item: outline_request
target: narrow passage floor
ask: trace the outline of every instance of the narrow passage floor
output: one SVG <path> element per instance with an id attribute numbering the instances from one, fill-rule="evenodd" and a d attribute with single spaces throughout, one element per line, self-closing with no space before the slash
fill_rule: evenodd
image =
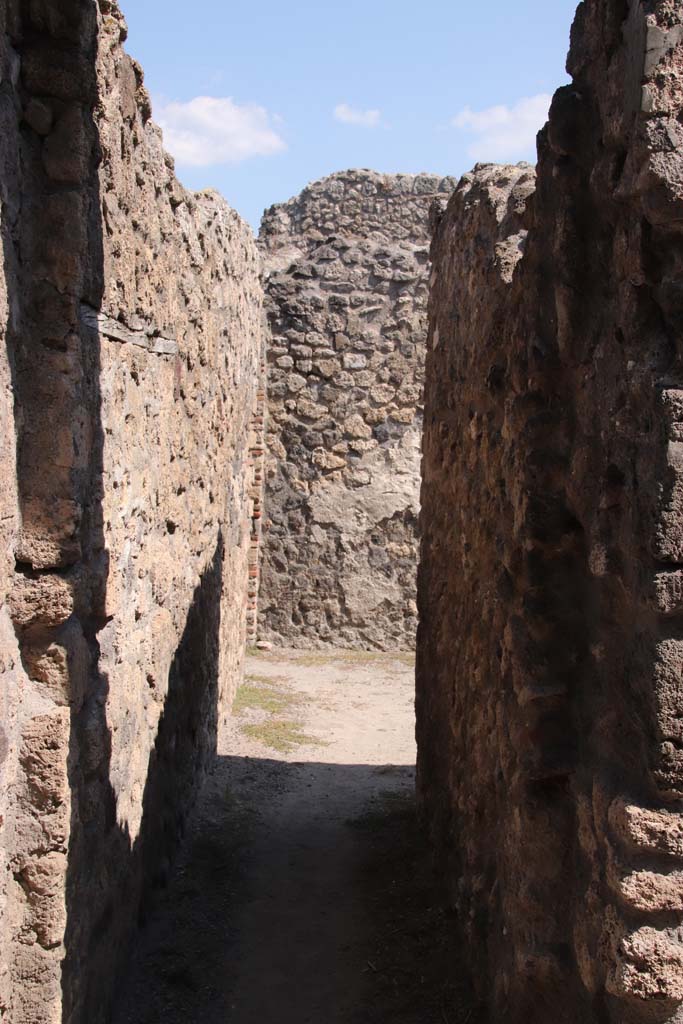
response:
<path id="1" fill-rule="evenodd" d="M 246 677 L 214 771 L 202 792 L 170 885 L 158 894 L 137 944 L 114 1024 L 419 1024 L 474 1024 L 479 1020 L 460 961 L 455 922 L 439 905 L 414 815 L 414 764 L 413 661 L 409 656 L 344 652 L 331 654 L 277 651 L 249 658 Z"/>

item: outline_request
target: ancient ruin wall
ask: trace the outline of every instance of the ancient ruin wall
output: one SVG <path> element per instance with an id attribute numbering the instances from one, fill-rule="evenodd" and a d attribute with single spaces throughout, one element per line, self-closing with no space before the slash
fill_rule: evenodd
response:
<path id="1" fill-rule="evenodd" d="M 12 291 L 17 276 L 18 248 L 11 234 L 11 225 L 17 214 L 19 186 L 19 122 L 15 91 L 18 78 L 18 59 L 10 43 L 9 33 L 13 15 L 7 4 L 0 7 L 0 152 L 0 227 L 3 249 L 3 260 L 0 272 L 0 330 L 3 334 L 0 349 L 0 476 L 3 481 L 0 494 L 0 1017 L 6 1017 L 11 1000 L 13 945 L 15 931 L 24 903 L 23 896 L 17 892 L 12 879 L 13 844 L 7 841 L 12 828 L 13 794 L 20 768 L 19 753 L 25 721 L 22 709 L 26 707 L 31 684 L 23 670 L 16 634 L 9 612 L 8 601 L 14 577 L 13 545 L 19 529 L 20 517 L 16 467 L 15 418 L 10 354 L 4 342 L 14 305 Z"/>
<path id="2" fill-rule="evenodd" d="M 446 200 L 456 182 L 428 175 L 382 175 L 366 170 L 335 174 L 308 187 L 300 196 L 265 213 L 259 241 L 265 258 L 267 306 L 272 334 L 268 352 L 268 397 L 266 515 L 260 588 L 259 638 L 295 646 L 334 646 L 401 650 L 414 648 L 416 621 L 415 586 L 428 264 L 428 208 L 437 197 Z"/>
<path id="3" fill-rule="evenodd" d="M 0 1014 L 15 1024 L 104 1023 L 129 932 L 162 881 L 196 785 L 215 752 L 216 736 L 241 670 L 245 636 L 254 494 L 262 324 L 259 255 L 248 227 L 215 194 L 190 195 L 179 186 L 151 115 L 140 69 L 122 50 L 126 24 L 112 0 L 33 1 L 2 4 L 0 28 L 2 156 L 0 162 L 4 275 L 0 288 L 2 347 L 0 401 L 2 474 L 0 628 L 1 781 Z"/>
<path id="4" fill-rule="evenodd" d="M 482 995 L 497 1019 L 528 1024 L 612 1021 L 618 1024 L 683 1020 L 683 667 L 681 562 L 683 558 L 681 429 L 683 421 L 683 16 L 679 3 L 591 0 L 578 7 L 568 66 L 574 82 L 555 94 L 548 127 L 540 137 L 537 190 L 527 168 L 479 168 L 462 180 L 435 235 L 427 365 L 417 694 L 420 796 L 445 876 L 464 923 Z"/>

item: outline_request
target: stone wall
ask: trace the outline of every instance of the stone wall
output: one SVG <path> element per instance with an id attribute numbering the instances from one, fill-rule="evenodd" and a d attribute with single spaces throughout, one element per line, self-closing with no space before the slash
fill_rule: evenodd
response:
<path id="1" fill-rule="evenodd" d="M 14 794 L 20 772 L 19 752 L 23 733 L 30 720 L 31 684 L 23 670 L 16 635 L 7 605 L 14 578 L 14 544 L 20 525 L 19 498 L 16 468 L 15 417 L 11 355 L 5 341 L 12 319 L 18 315 L 13 287 L 17 279 L 19 256 L 17 239 L 12 237 L 19 204 L 19 116 L 16 93 L 19 69 L 18 58 L 11 44 L 9 35 L 15 17 L 9 5 L 0 5 L 0 157 L 0 230 L 2 238 L 3 260 L 0 276 L 0 330 L 2 337 L 0 348 L 0 476 L 3 482 L 0 488 L 0 1018 L 8 1017 L 13 979 L 14 939 L 25 901 L 13 880 L 12 855 L 17 846 L 14 834 Z"/>
<path id="2" fill-rule="evenodd" d="M 555 94 L 548 128 L 540 136 L 536 192 L 529 169 L 480 167 L 462 180 L 435 235 L 426 388 L 417 698 L 420 798 L 450 891 L 465 924 L 475 972 L 494 1019 L 527 1024 L 673 1022 L 683 1019 L 683 781 L 682 498 L 683 348 L 683 14 L 674 1 L 589 0 L 578 7 L 568 66 L 574 82 Z"/>
<path id="3" fill-rule="evenodd" d="M 4 273 L 0 285 L 0 460 L 3 478 L 0 515 L 0 712 L 0 852 L 0 1015 L 15 1024 L 104 1023 L 129 933 L 162 882 L 196 786 L 215 753 L 216 735 L 241 671 L 245 640 L 250 542 L 254 517 L 254 444 L 263 335 L 258 253 L 250 231 L 216 194 L 190 195 L 179 186 L 151 114 L 139 67 L 124 54 L 125 24 L 115 2 L 12 0 L 0 8 L 0 123 L 3 139 L 0 172 Z"/>
<path id="4" fill-rule="evenodd" d="M 306 188 L 301 195 L 266 212 L 259 237 L 266 268 L 267 307 L 270 321 L 266 493 L 266 516 L 260 589 L 260 639 L 293 646 L 413 649 L 416 623 L 415 589 L 420 445 L 428 280 L 428 208 L 436 198 L 446 199 L 456 182 L 428 175 L 381 175 L 367 170 L 335 174 Z"/>

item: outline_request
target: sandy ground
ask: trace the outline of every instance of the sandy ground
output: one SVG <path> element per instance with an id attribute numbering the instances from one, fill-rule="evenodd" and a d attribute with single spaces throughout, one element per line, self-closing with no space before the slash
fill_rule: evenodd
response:
<path id="1" fill-rule="evenodd" d="M 414 765 L 413 663 L 409 657 L 345 652 L 329 654 L 278 651 L 250 658 L 229 731 L 222 738 L 217 766 L 202 793 L 175 874 L 168 888 L 161 892 L 139 938 L 115 1018 L 116 1024 L 357 1024 L 472 1024 L 475 1012 L 453 943 L 454 925 L 439 908 L 428 880 L 413 809 Z"/>

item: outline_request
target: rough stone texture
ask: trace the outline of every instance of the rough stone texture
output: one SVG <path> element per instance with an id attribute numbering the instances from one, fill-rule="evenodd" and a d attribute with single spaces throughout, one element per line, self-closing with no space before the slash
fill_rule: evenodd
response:
<path id="1" fill-rule="evenodd" d="M 540 136 L 537 192 L 527 168 L 478 168 L 463 179 L 438 228 L 434 243 L 426 394 L 417 694 L 420 796 L 451 892 L 464 920 L 482 994 L 492 1004 L 492 1019 L 529 1024 L 613 1021 L 617 1024 L 683 1021 L 683 653 L 681 563 L 683 551 L 683 387 L 681 337 L 683 300 L 683 15 L 678 1 L 590 0 L 578 7 L 568 66 L 574 82 L 555 94 L 548 127 Z"/>
<path id="2" fill-rule="evenodd" d="M 427 301 L 429 207 L 436 197 L 445 202 L 456 181 L 428 175 L 382 175 L 367 170 L 338 173 L 308 187 L 301 195 L 265 213 L 260 236 L 266 270 L 267 306 L 272 334 L 269 345 L 266 512 L 260 591 L 260 638 L 294 646 L 336 646 L 400 650 L 414 647 L 416 622 L 415 589 L 420 446 Z"/>
<path id="3" fill-rule="evenodd" d="M 0 500 L 0 913 L 0 1015 L 15 1024 L 96 1024 L 107 1021 L 112 989 L 129 932 L 164 875 L 197 784 L 215 749 L 217 729 L 230 704 L 243 659 L 256 466 L 253 457 L 263 336 L 258 253 L 248 227 L 213 193 L 192 196 L 180 188 L 153 122 L 139 67 L 122 51 L 126 23 L 112 0 L 16 1 L 0 5 L 0 189 L 4 270 L 0 283 L 0 462 L 3 484 Z"/>
<path id="4" fill-rule="evenodd" d="M 0 1018 L 6 1018 L 11 1003 L 13 943 L 23 912 L 24 898 L 13 883 L 11 858 L 15 846 L 13 831 L 13 794 L 21 771 L 19 757 L 22 734 L 31 717 L 31 685 L 23 670 L 16 636 L 8 608 L 8 598 L 14 575 L 13 543 L 19 528 L 20 517 L 16 465 L 15 418 L 10 353 L 5 342 L 12 319 L 17 317 L 16 300 L 12 292 L 12 282 L 16 280 L 19 256 L 17 243 L 12 239 L 12 228 L 17 216 L 20 174 L 19 163 L 19 122 L 16 92 L 19 70 L 18 58 L 8 37 L 16 16 L 8 4 L 0 6 L 0 185 L 0 228 L 3 250 L 3 267 L 0 276 L 0 464 L 2 483 L 0 490 Z"/>

